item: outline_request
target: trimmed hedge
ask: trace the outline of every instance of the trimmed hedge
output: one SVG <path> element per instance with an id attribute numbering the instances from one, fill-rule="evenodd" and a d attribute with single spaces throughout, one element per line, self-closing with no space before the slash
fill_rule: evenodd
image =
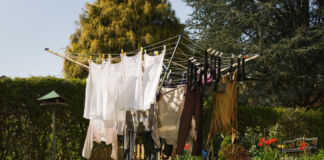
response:
<path id="1" fill-rule="evenodd" d="M 259 126 L 266 131 L 268 130 L 270 126 L 274 126 L 277 122 L 280 126 L 280 130 L 284 131 L 283 136 L 284 134 L 285 140 L 292 140 L 304 136 L 309 138 L 312 137 L 318 137 L 318 144 L 319 148 L 324 148 L 324 107 L 314 108 L 316 109 L 296 108 L 272 107 L 245 107 L 243 106 L 238 108 L 239 132 L 241 133 L 245 133 L 247 127 L 254 127 Z"/>
<path id="2" fill-rule="evenodd" d="M 51 115 L 52 109 L 49 107 L 40 106 L 36 99 L 54 90 L 68 100 L 68 107 L 57 107 L 56 116 L 56 129 L 57 159 L 81 159 L 81 155 L 87 129 L 88 121 L 82 117 L 84 103 L 85 87 L 85 82 L 81 80 L 67 80 L 50 77 L 44 78 L 33 77 L 35 78 L 19 78 L 13 79 L 5 78 L 0 80 L 0 136 L 0 159 L 50 159 L 52 150 L 51 146 L 52 142 L 52 124 Z"/>
<path id="3" fill-rule="evenodd" d="M 0 151 L 0 159 L 51 159 L 51 154 L 52 134 L 51 108 L 40 106 L 36 99 L 53 90 L 68 99 L 68 107 L 57 107 L 56 121 L 57 159 L 80 159 L 88 125 L 88 121 L 82 117 L 83 115 L 85 88 L 85 81 L 76 79 L 68 80 L 51 77 L 40 78 L 36 77 L 32 78 L 17 78 L 13 79 L 7 78 L 0 79 Z M 323 146 L 324 131 L 323 108 L 306 110 L 301 108 L 296 109 L 261 107 L 238 107 L 239 132 L 244 133 L 247 126 L 253 127 L 258 126 L 266 128 L 279 122 L 282 124 L 290 139 L 303 136 L 312 137 L 319 137 L 319 146 Z M 205 101 L 204 106 L 204 135 L 208 132 L 210 116 L 205 112 L 211 109 L 211 102 Z"/>

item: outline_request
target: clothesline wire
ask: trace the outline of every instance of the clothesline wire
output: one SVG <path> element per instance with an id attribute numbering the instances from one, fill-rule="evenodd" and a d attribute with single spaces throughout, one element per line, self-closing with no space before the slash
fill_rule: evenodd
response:
<path id="1" fill-rule="evenodd" d="M 190 42 L 194 45 L 196 46 L 203 51 L 206 51 L 206 49 L 205 49 L 199 45 L 195 42 L 194 42 L 188 38 L 184 36 L 184 39 Z"/>
<path id="2" fill-rule="evenodd" d="M 155 46 L 162 43 L 176 38 L 180 36 L 178 35 L 173 37 L 172 37 L 165 40 L 160 41 L 156 43 L 146 46 L 143 47 L 143 49 L 147 49 L 151 47 Z M 133 53 L 141 50 L 139 49 L 135 50 L 134 50 L 128 53 Z M 163 46 L 165 45 L 161 45 L 159 46 Z"/>
<path id="3" fill-rule="evenodd" d="M 185 47 L 186 47 L 191 50 L 192 50 L 193 53 L 199 53 L 197 54 L 202 55 L 204 54 L 197 52 L 199 51 L 195 51 L 195 49 L 194 49 L 191 47 L 190 47 L 187 45 L 181 42 L 179 43 L 181 44 Z"/>

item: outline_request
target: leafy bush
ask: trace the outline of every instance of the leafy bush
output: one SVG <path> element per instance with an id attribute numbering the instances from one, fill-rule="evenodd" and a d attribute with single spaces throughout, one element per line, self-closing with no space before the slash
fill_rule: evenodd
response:
<path id="1" fill-rule="evenodd" d="M 52 134 L 51 108 L 40 106 L 36 99 L 45 94 L 53 90 L 57 92 L 68 100 L 68 107 L 57 107 L 56 121 L 57 159 L 81 159 L 81 153 L 87 131 L 88 121 L 82 117 L 84 105 L 85 85 L 85 80 L 74 79 L 68 80 L 50 77 L 41 78 L 37 77 L 31 78 L 14 78 L 16 79 L 4 78 L 0 79 L 0 151 L 0 159 L 50 159 L 51 155 Z M 240 106 L 238 109 L 238 130 L 242 138 L 245 133 L 249 133 L 248 127 L 254 131 L 258 125 L 260 132 L 272 132 L 270 128 L 279 123 L 278 127 L 275 131 L 283 135 L 283 139 L 288 140 L 303 136 L 308 137 L 319 137 L 318 145 L 321 149 L 324 145 L 324 117 L 323 108 L 313 109 L 295 108 L 295 109 L 279 107 L 274 108 L 268 107 L 252 107 Z M 204 101 L 203 110 L 203 142 L 206 142 L 206 138 L 208 133 L 212 107 L 212 96 L 210 96 Z M 216 152 L 219 148 L 222 138 L 215 136 L 214 139 Z M 241 143 L 245 147 L 253 142 L 247 142 Z M 242 141 L 239 137 L 238 142 Z"/>

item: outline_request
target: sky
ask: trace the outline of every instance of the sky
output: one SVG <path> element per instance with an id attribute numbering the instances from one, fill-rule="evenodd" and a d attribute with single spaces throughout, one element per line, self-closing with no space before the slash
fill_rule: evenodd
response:
<path id="1" fill-rule="evenodd" d="M 94 0 L 25 0 L 0 0 L 0 76 L 4 75 L 11 78 L 18 77 L 47 76 L 63 77 L 62 75 L 63 59 L 47 52 L 43 49 L 49 48 L 60 53 L 64 53 L 64 49 L 69 43 L 69 37 L 75 31 L 76 27 L 75 23 L 78 19 L 79 15 L 84 7 L 86 2 L 94 2 Z M 169 0 L 179 19 L 183 24 L 188 19 L 192 9 L 186 5 L 182 0 Z"/>

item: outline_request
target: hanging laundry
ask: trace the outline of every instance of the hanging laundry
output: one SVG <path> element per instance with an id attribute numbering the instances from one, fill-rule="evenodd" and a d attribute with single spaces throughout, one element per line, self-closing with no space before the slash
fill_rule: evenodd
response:
<path id="1" fill-rule="evenodd" d="M 104 115 L 104 120 L 111 120 L 115 122 L 117 121 L 122 122 L 125 120 L 125 112 L 124 110 L 120 110 L 117 108 L 122 108 L 122 106 L 125 106 L 125 100 L 123 99 L 122 98 L 125 93 L 123 91 L 123 80 L 123 75 L 125 72 L 125 68 L 123 64 L 124 63 L 118 62 L 120 63 L 112 63 L 109 65 L 108 74 L 108 81 L 107 79 L 108 86 L 107 88 L 108 94 L 106 98 L 107 104 L 106 108 L 103 113 Z"/>
<path id="2" fill-rule="evenodd" d="M 162 87 L 159 101 L 157 103 L 156 111 L 156 115 L 154 121 L 154 127 L 155 131 L 159 137 L 165 139 L 168 145 L 176 145 L 178 136 L 180 118 L 182 110 L 184 91 L 186 87 L 186 85 L 181 85 L 183 86 L 179 86 L 176 88 L 163 88 Z"/>
<path id="3" fill-rule="evenodd" d="M 118 135 L 123 135 L 124 137 L 123 145 L 124 149 L 124 159 L 131 160 L 131 158 L 133 154 L 135 144 L 137 128 L 138 128 L 139 124 L 136 120 L 135 114 L 131 114 L 133 113 L 130 111 L 126 111 L 125 116 L 125 120 L 122 126 L 123 126 L 123 128 L 122 132 L 118 132 Z M 118 124 L 120 124 L 119 122 Z"/>
<path id="4" fill-rule="evenodd" d="M 162 69 L 163 61 L 165 53 L 165 50 L 162 50 L 164 51 L 160 54 L 156 56 L 149 56 L 148 54 L 144 54 L 144 85 L 144 109 L 149 109 L 151 104 L 155 104 L 154 103 L 156 99 L 156 94 L 158 87 L 159 82 L 161 73 L 162 73 Z"/>
<path id="5" fill-rule="evenodd" d="M 229 75 L 223 76 L 221 76 L 221 78 L 219 82 L 220 83 L 224 86 L 225 86 L 225 92 L 215 92 L 214 95 L 214 106 L 208 137 L 207 143 L 211 140 L 212 136 L 219 132 L 220 132 L 225 136 L 231 133 L 235 133 L 237 129 L 237 112 L 236 91 L 236 79 L 237 71 L 235 71 L 233 75 L 232 81 L 231 83 Z"/>
<path id="6" fill-rule="evenodd" d="M 191 87 L 186 87 L 183 100 L 184 101 L 183 105 L 183 109 L 180 120 L 178 136 L 177 143 L 177 154 L 183 154 L 184 150 L 184 146 L 191 128 L 192 117 L 194 117 L 195 123 L 196 124 L 194 130 L 195 134 L 194 135 L 193 146 L 192 155 L 195 156 L 201 156 L 202 146 L 202 94 L 202 90 L 197 83 L 195 89 L 189 88 Z"/>
<path id="7" fill-rule="evenodd" d="M 139 133 L 139 135 L 141 138 L 143 142 L 144 148 L 144 160 L 155 160 L 157 159 L 156 155 L 157 151 L 155 148 L 155 144 L 154 141 L 151 136 L 152 132 L 153 131 L 147 131 Z"/>
<path id="8" fill-rule="evenodd" d="M 116 125 L 113 125 L 113 126 L 109 128 L 105 127 L 106 125 L 104 121 L 100 120 L 92 120 L 91 118 L 89 125 L 86 138 L 83 149 L 82 153 L 82 157 L 89 159 L 91 155 L 91 153 L 93 146 L 93 142 L 98 142 L 96 143 L 105 142 L 108 146 L 108 144 L 112 144 L 112 153 L 111 158 L 113 159 L 117 159 L 118 143 L 116 131 Z"/>
<path id="9" fill-rule="evenodd" d="M 89 74 L 87 78 L 86 88 L 85 105 L 83 117 L 89 119 L 96 119 L 101 120 L 105 119 L 103 114 L 104 110 L 108 104 L 107 98 L 108 94 L 108 73 L 110 62 L 108 61 L 103 61 L 102 64 L 96 64 L 90 60 L 89 65 Z M 106 125 L 111 125 L 109 126 L 113 125 L 113 121 L 110 121 L 110 123 L 107 121 Z"/>
<path id="10" fill-rule="evenodd" d="M 123 111 L 118 111 L 115 106 L 123 106 L 122 102 L 124 102 L 120 100 L 120 94 L 122 93 L 120 87 L 122 78 L 121 74 L 123 71 L 123 67 L 121 63 L 115 64 L 111 64 L 110 61 L 103 61 L 102 64 L 96 64 L 90 60 L 89 65 L 89 74 L 87 80 L 86 89 L 85 104 L 84 113 L 83 117 L 89 119 L 104 120 L 106 125 L 111 125 L 115 122 L 120 120 L 124 120 L 124 115 Z"/>
<path id="11" fill-rule="evenodd" d="M 122 101 L 124 101 L 124 106 L 119 109 L 126 110 L 144 110 L 143 100 L 143 70 L 142 68 L 143 64 L 142 59 L 142 55 L 139 51 L 135 56 L 127 56 L 125 55 L 121 56 L 121 62 L 123 65 L 124 71 L 122 77 L 123 75 L 122 90 Z"/>

